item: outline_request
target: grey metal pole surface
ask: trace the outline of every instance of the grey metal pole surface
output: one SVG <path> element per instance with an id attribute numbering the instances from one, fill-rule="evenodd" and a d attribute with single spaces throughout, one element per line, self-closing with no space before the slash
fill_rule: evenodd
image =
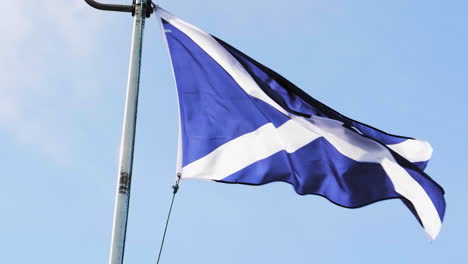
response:
<path id="1" fill-rule="evenodd" d="M 115 203 L 112 237 L 109 261 L 109 264 L 123 264 L 126 234 L 129 206 L 133 159 L 136 121 L 141 62 L 142 46 L 143 33 L 147 8 L 152 8 L 147 4 L 149 0 L 136 0 L 134 7 L 134 19 L 129 70 L 125 108 L 120 153 L 118 180 Z"/>

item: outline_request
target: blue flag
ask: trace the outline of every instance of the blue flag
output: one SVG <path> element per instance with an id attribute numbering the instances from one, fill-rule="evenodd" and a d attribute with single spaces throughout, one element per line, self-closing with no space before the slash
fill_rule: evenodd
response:
<path id="1" fill-rule="evenodd" d="M 431 239 L 435 239 L 440 231 L 445 209 L 444 190 L 423 171 L 432 153 L 432 148 L 426 141 L 389 134 L 345 116 L 316 100 L 280 75 L 259 63 L 223 41 L 175 17 L 160 7 L 157 12 L 161 19 L 173 66 L 178 91 L 180 118 L 178 171 L 182 179 L 201 179 L 229 183 L 260 185 L 277 181 L 289 182 L 298 194 L 313 194 L 322 196 L 338 205 L 349 208 L 361 207 L 377 201 L 396 198 L 401 199 L 416 217 Z"/>

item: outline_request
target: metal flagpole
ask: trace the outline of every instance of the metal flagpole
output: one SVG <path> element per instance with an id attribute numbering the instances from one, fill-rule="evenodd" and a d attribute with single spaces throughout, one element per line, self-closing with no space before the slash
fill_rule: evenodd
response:
<path id="1" fill-rule="evenodd" d="M 90 0 L 84 0 L 90 5 L 98 9 L 110 11 L 131 12 L 134 17 L 133 31 L 127 88 L 125 108 L 121 141 L 119 165 L 118 181 L 116 193 L 112 235 L 109 264 L 122 264 L 123 262 L 130 196 L 130 192 L 132 173 L 136 121 L 141 62 L 143 32 L 146 17 L 152 13 L 151 0 L 133 0 L 133 5 L 115 5 L 103 4 Z"/>

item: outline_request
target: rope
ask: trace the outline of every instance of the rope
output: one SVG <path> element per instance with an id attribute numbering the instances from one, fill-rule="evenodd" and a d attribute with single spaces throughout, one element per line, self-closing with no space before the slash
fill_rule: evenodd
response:
<path id="1" fill-rule="evenodd" d="M 176 194 L 179 189 L 179 184 L 181 177 L 180 173 L 177 174 L 177 179 L 175 185 L 172 186 L 173 190 L 173 194 L 167 218 L 163 235 L 157 261 L 157 264 L 159 264 L 160 259 L 161 255 L 165 240 L 167 230 L 172 210 L 175 197 Z"/>

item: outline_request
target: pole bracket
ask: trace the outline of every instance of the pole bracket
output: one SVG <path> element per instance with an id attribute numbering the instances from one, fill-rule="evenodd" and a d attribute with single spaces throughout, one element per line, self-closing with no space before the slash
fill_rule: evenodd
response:
<path id="1" fill-rule="evenodd" d="M 105 4 L 92 0 L 83 0 L 92 7 L 93 7 L 97 9 L 107 11 L 126 12 L 131 13 L 133 17 L 135 11 L 135 4 L 136 6 L 135 0 L 133 0 L 133 4 L 131 5 L 123 5 L 109 4 Z M 148 19 L 153 12 L 154 6 L 151 0 L 149 0 L 145 3 L 146 7 L 145 9 L 146 11 L 146 16 Z"/>

